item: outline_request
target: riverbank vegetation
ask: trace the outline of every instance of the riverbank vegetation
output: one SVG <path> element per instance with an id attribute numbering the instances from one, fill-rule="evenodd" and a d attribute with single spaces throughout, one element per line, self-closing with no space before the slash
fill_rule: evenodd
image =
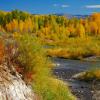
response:
<path id="1" fill-rule="evenodd" d="M 47 50 L 47 54 L 50 56 L 56 57 L 60 57 L 74 59 L 81 59 L 81 60 L 87 57 L 96 56 L 100 56 L 100 45 L 99 47 L 100 43 L 100 37 L 90 37 L 82 38 L 76 37 L 78 38 L 69 38 L 65 41 L 59 41 L 55 43 L 54 42 L 54 47 L 52 44 L 52 48 L 48 48 Z"/>
<path id="2" fill-rule="evenodd" d="M 100 41 L 100 21 L 99 16 L 100 18 L 100 13 L 95 13 L 85 18 L 80 18 L 80 19 L 73 17 L 75 18 L 68 19 L 67 16 L 49 15 L 33 15 L 26 12 L 24 12 L 17 10 L 15 10 L 11 12 L 6 12 L 0 11 L 0 30 L 1 34 L 3 33 L 7 33 L 15 35 L 17 35 L 17 33 L 23 34 L 24 36 L 24 33 L 29 33 L 36 37 L 40 38 L 40 39 L 44 46 L 47 46 L 49 49 L 49 46 L 55 47 L 47 51 L 47 55 L 52 56 L 54 56 L 74 59 L 79 59 L 90 56 L 95 55 L 93 56 L 97 55 L 100 56 L 100 47 L 99 49 Z"/>
<path id="3" fill-rule="evenodd" d="M 1 41 L 0 44 L 0 61 L 2 64 L 8 62 L 6 63 L 10 66 L 14 65 L 16 70 L 16 71 L 22 75 L 22 79 L 29 85 L 31 85 L 37 97 L 35 97 L 39 100 L 75 100 L 75 98 L 71 93 L 70 89 L 68 88 L 67 84 L 66 84 L 62 81 L 57 79 L 53 76 L 51 71 L 52 65 L 48 58 L 47 57 L 44 49 L 42 45 L 41 46 L 41 42 L 38 38 L 34 37 L 30 34 L 23 33 L 25 34 L 23 35 L 17 34 L 17 36 L 16 37 L 12 35 L 6 35 L 1 36 L 2 43 Z"/>

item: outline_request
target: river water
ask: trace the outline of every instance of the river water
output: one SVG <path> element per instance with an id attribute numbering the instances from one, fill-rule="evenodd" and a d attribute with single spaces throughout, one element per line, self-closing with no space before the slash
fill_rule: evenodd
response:
<path id="1" fill-rule="evenodd" d="M 53 71 L 54 75 L 59 79 L 63 80 L 63 81 L 68 83 L 69 87 L 70 87 L 73 94 L 77 96 L 76 97 L 79 99 L 77 100 L 100 100 L 100 97 L 99 99 L 100 95 L 99 97 L 95 97 L 96 95 L 95 91 L 92 88 L 92 82 L 86 82 L 73 79 L 72 76 L 78 73 L 92 69 L 97 68 L 99 68 L 100 66 L 100 60 L 95 59 L 93 60 L 89 59 L 91 60 L 87 59 L 82 61 L 80 60 L 72 60 L 60 58 L 52 58 L 52 60 L 56 65 L 56 66 Z"/>

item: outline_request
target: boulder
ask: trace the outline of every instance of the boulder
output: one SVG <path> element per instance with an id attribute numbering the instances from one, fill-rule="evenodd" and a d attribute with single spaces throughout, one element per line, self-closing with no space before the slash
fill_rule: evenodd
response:
<path id="1" fill-rule="evenodd" d="M 12 74 L 11 69 L 10 71 L 6 64 L 2 64 L 1 66 L 0 64 L 0 100 L 35 100 L 34 92 L 32 91 L 31 87 L 27 86 L 24 81 L 23 81 L 18 73 L 14 74 Z"/>

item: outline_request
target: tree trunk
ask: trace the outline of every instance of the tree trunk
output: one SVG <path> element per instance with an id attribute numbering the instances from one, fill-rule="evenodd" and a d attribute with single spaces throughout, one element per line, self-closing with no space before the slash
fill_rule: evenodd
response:
<path id="1" fill-rule="evenodd" d="M 29 88 L 25 83 L 20 77 L 18 74 L 14 75 L 12 75 L 10 70 L 9 69 L 5 63 L 4 65 L 0 65 L 0 100 L 35 100 L 35 98 L 33 97 L 35 97 L 33 92 L 30 86 Z"/>

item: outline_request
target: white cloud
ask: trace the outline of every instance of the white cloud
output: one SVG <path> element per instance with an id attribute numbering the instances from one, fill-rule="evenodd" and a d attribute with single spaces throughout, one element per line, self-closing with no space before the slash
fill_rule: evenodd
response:
<path id="1" fill-rule="evenodd" d="M 57 7 L 59 5 L 57 4 L 53 4 L 54 7 Z"/>
<path id="2" fill-rule="evenodd" d="M 86 5 L 85 8 L 100 8 L 100 5 Z"/>
<path id="3" fill-rule="evenodd" d="M 70 6 L 66 4 L 59 5 L 61 4 L 53 4 L 54 7 L 57 7 L 66 8 Z"/>
<path id="4" fill-rule="evenodd" d="M 61 5 L 62 8 L 66 8 L 70 6 L 69 5 Z"/>

